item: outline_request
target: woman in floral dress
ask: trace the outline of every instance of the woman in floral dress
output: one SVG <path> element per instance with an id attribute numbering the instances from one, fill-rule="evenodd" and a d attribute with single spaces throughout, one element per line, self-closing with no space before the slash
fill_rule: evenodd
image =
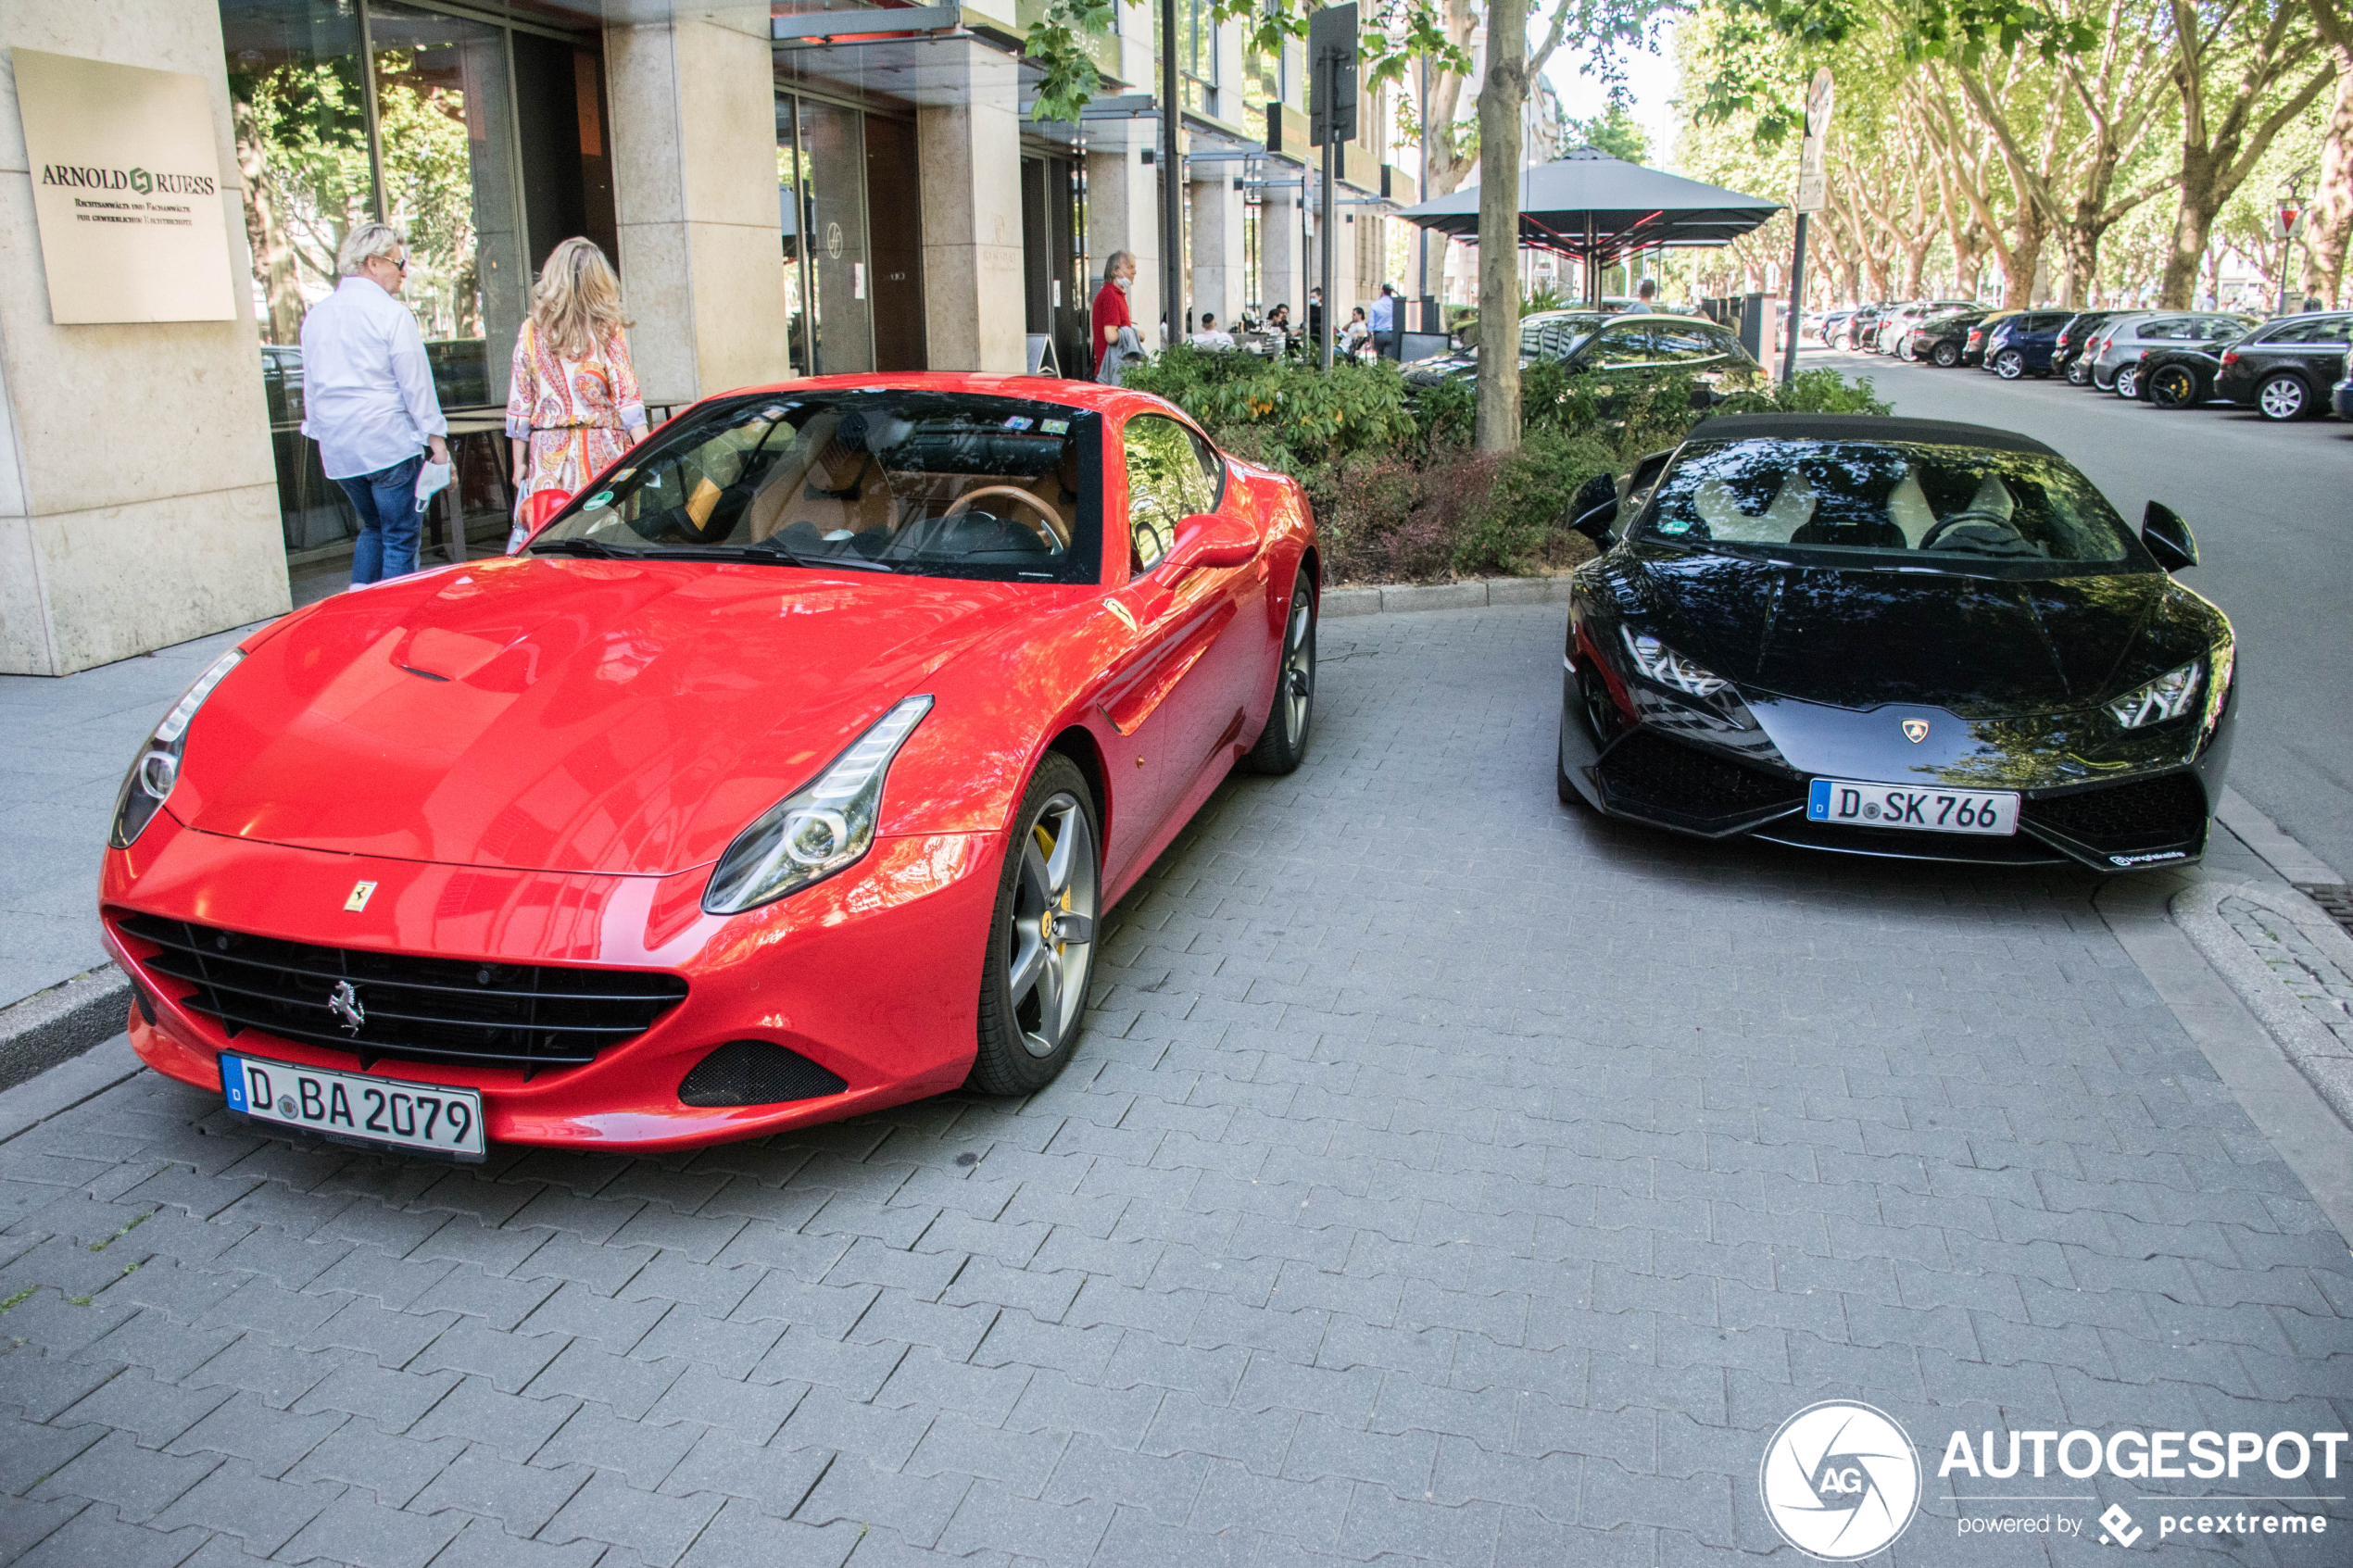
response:
<path id="1" fill-rule="evenodd" d="M 534 293 L 531 311 L 515 342 L 507 420 L 518 499 L 518 521 L 509 550 L 520 547 L 535 494 L 574 494 L 647 433 L 648 421 L 624 333 L 627 326 L 615 271 L 598 246 L 585 237 L 563 240 L 549 255 Z"/>

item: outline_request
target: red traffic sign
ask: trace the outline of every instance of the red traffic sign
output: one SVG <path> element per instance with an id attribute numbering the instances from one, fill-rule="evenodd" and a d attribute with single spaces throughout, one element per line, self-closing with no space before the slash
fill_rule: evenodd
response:
<path id="1" fill-rule="evenodd" d="M 2284 202 L 2277 207 L 2275 237 L 2284 239 L 2294 234 L 2302 216 L 2302 209 L 2299 205 Z"/>

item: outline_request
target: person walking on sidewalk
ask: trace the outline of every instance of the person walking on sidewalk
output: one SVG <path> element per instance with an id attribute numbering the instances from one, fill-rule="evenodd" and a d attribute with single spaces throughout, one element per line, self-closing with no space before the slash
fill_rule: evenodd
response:
<path id="1" fill-rule="evenodd" d="M 1106 372 L 1106 358 L 1117 345 L 1120 331 L 1133 326 L 1127 295 L 1138 270 L 1133 255 L 1124 249 L 1114 251 L 1105 263 L 1103 284 L 1092 302 L 1090 340 L 1095 362 L 1092 370 L 1096 380 L 1114 380 Z"/>
<path id="2" fill-rule="evenodd" d="M 401 232 L 380 221 L 355 226 L 338 249 L 336 291 L 309 309 L 300 329 L 306 411 L 300 431 L 318 444 L 323 474 L 342 486 L 359 517 L 359 532 L 354 552 L 351 583 L 356 587 L 416 571 L 421 512 L 415 490 L 427 452 L 435 464 L 447 464 L 447 430 L 416 317 L 397 300 L 410 262 Z"/>
<path id="3" fill-rule="evenodd" d="M 509 553 L 520 548 L 535 520 L 531 503 L 535 495 L 573 495 L 648 433 L 648 420 L 625 335 L 628 327 L 616 274 L 599 246 L 583 236 L 559 243 L 543 267 L 528 317 L 515 341 L 506 419 L 518 504 Z"/>

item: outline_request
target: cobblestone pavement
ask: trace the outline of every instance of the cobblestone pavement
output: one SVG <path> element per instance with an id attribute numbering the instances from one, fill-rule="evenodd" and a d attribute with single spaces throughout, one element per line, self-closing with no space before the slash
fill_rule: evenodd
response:
<path id="1" fill-rule="evenodd" d="M 2353 1412 L 2353 1262 L 2107 930 L 2083 876 L 1923 869 L 1669 840 L 1559 808 L 1550 787 L 1561 610 L 1541 608 L 1362 619 L 1328 627 L 1316 753 L 1294 779 L 1230 785 L 1114 922 L 1097 1021 L 1071 1072 L 1026 1103 L 957 1096 L 774 1142 L 646 1160 L 512 1150 L 472 1169 L 305 1148 L 249 1135 L 207 1096 L 144 1074 L 0 1148 L 7 1226 L 0 1251 L 0 1556 L 33 1565 L 341 1562 L 402 1567 L 855 1562 L 1676 1564 L 1778 1552 L 1755 1483 L 1766 1436 L 1813 1399 L 1859 1396 L 1895 1415 L 1923 1450 L 1927 1500 L 1894 1561 L 2006 1565 L 2086 1558 L 2098 1537 L 1961 1538 L 1956 1517 L 2133 1511 L 2157 1540 L 2141 1491 L 2333 1494 L 2342 1483 L 1937 1480 L 1950 1431 L 2345 1430 Z M 2170 1562 L 2341 1563 L 2343 1544 L 2252 1535 L 2169 1540 Z M 2003 1509 L 1952 1497 L 2069 1494 Z"/>

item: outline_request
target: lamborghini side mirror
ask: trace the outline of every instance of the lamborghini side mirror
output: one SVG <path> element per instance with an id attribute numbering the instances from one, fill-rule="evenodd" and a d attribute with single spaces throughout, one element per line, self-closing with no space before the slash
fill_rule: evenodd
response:
<path id="1" fill-rule="evenodd" d="M 1606 539 L 1617 515 L 1618 497 L 1615 475 L 1604 472 L 1593 476 L 1584 483 L 1574 495 L 1567 509 L 1567 527 L 1600 543 Z"/>
<path id="2" fill-rule="evenodd" d="M 2171 572 L 2194 567 L 2199 563 L 2195 537 L 2185 521 L 2170 508 L 2153 500 L 2146 505 L 2140 538 L 2151 555 L 2166 571 Z"/>

